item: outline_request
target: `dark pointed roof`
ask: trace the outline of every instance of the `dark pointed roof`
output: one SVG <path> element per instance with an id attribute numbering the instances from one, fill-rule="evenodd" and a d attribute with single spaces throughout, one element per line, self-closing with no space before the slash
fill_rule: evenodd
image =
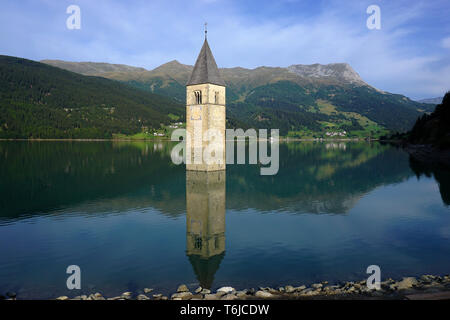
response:
<path id="1" fill-rule="evenodd" d="M 206 38 L 196 62 L 192 73 L 187 85 L 203 84 L 208 83 L 225 86 L 225 82 L 221 78 L 218 68 L 213 55 L 209 46 Z"/>
<path id="2" fill-rule="evenodd" d="M 225 256 L 225 252 L 206 259 L 198 255 L 192 255 L 188 256 L 189 260 L 190 261 L 198 280 L 201 287 L 203 288 L 210 289 L 214 281 L 214 277 L 219 268 L 221 262 Z"/>

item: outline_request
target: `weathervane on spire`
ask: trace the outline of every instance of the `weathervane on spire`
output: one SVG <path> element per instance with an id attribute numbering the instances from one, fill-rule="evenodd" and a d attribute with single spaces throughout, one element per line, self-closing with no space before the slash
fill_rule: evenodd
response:
<path id="1" fill-rule="evenodd" d="M 205 27 L 205 39 L 207 39 L 207 23 L 206 21 L 204 25 Z"/>

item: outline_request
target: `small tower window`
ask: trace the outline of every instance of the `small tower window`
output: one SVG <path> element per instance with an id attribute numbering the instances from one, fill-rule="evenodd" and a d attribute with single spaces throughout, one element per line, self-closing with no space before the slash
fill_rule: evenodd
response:
<path id="1" fill-rule="evenodd" d="M 219 236 L 217 235 L 216 234 L 214 243 L 215 249 L 219 249 L 220 244 L 219 241 Z"/>
<path id="2" fill-rule="evenodd" d="M 202 104 L 202 95 L 201 91 L 194 91 L 195 98 L 196 104 Z"/>
<path id="3" fill-rule="evenodd" d="M 215 92 L 215 104 L 219 104 L 219 92 Z"/>
<path id="4" fill-rule="evenodd" d="M 195 249 L 201 250 L 202 248 L 202 238 L 199 236 L 195 235 L 194 238 L 194 245 Z"/>

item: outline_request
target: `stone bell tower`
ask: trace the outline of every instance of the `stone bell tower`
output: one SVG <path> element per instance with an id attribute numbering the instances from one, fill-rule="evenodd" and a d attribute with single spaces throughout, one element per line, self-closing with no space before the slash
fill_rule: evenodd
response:
<path id="1" fill-rule="evenodd" d="M 186 88 L 186 131 L 191 140 L 187 156 L 186 163 L 186 169 L 196 171 L 212 171 L 225 170 L 225 143 L 226 109 L 225 83 L 221 77 L 217 65 L 208 43 L 205 29 L 205 39 Z M 212 135 L 208 139 L 208 134 Z"/>

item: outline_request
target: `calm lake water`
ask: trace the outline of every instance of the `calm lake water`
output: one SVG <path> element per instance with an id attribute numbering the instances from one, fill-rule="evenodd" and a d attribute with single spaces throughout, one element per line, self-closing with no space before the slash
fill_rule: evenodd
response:
<path id="1" fill-rule="evenodd" d="M 60 295 L 75 295 L 99 291 L 109 296 L 150 287 L 161 293 L 173 292 L 180 283 L 193 287 L 200 285 L 214 289 L 228 284 L 239 289 L 260 286 L 298 285 L 327 280 L 333 282 L 365 279 L 368 265 L 380 265 L 383 279 L 426 274 L 450 274 L 450 172 L 414 163 L 403 150 L 377 143 L 348 143 L 340 142 L 312 143 L 300 142 L 280 144 L 280 169 L 276 176 L 259 176 L 260 168 L 256 165 L 229 165 L 225 173 L 185 173 L 184 167 L 173 165 L 170 158 L 172 144 L 159 142 L 0 142 L 0 294 L 9 291 L 17 292 L 19 298 L 53 298 Z M 82 275 L 82 291 L 66 290 L 66 267 L 74 264 L 80 266 Z"/>

